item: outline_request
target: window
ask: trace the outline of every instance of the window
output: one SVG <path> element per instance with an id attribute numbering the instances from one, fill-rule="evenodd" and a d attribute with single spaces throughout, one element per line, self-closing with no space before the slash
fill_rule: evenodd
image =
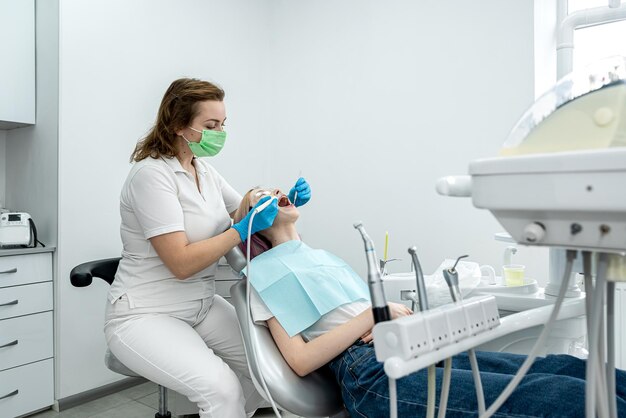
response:
<path id="1" fill-rule="evenodd" d="M 626 56 L 626 25 L 626 21 L 619 21 L 576 30 L 574 34 L 574 41 L 573 68 L 581 68 L 597 60 L 608 56 L 619 55 Z"/>
<path id="2" fill-rule="evenodd" d="M 573 68 L 582 68 L 593 62 L 606 57 L 616 55 L 626 56 L 626 44 L 623 39 L 626 39 L 626 21 L 618 21 L 575 30 L 574 37 Z M 608 0 L 569 0 L 568 5 L 569 13 L 585 9 L 600 7 L 608 7 Z"/>
<path id="3" fill-rule="evenodd" d="M 591 8 L 601 7 L 604 6 L 608 6 L 608 0 L 568 0 L 568 13 L 572 13 L 576 11 Z"/>

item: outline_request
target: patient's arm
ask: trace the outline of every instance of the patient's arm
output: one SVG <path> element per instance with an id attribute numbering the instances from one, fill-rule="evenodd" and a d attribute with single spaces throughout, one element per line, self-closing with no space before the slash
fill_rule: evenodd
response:
<path id="1" fill-rule="evenodd" d="M 321 367 L 326 364 L 353 344 L 359 338 L 372 328 L 374 324 L 371 309 L 367 309 L 349 321 L 308 342 L 303 340 L 300 334 L 290 337 L 274 316 L 266 322 L 282 355 L 294 372 L 302 377 Z"/>

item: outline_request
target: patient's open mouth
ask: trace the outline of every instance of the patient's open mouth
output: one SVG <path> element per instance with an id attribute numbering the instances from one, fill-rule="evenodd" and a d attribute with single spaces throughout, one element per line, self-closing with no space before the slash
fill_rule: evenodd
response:
<path id="1" fill-rule="evenodd" d="M 279 199 L 278 204 L 278 206 L 281 207 L 286 207 L 291 205 L 291 203 L 289 199 L 286 195 L 284 195 Z"/>

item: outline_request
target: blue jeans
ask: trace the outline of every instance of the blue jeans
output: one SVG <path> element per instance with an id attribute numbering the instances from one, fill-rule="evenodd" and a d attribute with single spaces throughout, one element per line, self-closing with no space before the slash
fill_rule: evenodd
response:
<path id="1" fill-rule="evenodd" d="M 584 417 L 585 389 L 585 361 L 566 355 L 550 355 L 544 358 L 537 358 L 527 374 L 514 392 L 493 417 Z M 389 418 L 389 395 L 388 380 L 381 363 L 376 360 L 373 345 L 358 342 L 328 363 L 342 389 L 342 397 L 351 417 Z M 507 353 L 476 352 L 487 407 L 493 403 L 525 360 L 526 356 Z M 453 357 L 451 385 L 445 417 L 476 417 L 478 408 L 470 363 L 466 353 Z M 402 418 L 425 417 L 427 405 L 427 370 L 421 370 L 397 381 L 398 416 Z M 626 417 L 626 372 L 617 370 L 617 405 L 619 417 Z M 443 368 L 437 367 L 437 406 L 441 389 Z"/>

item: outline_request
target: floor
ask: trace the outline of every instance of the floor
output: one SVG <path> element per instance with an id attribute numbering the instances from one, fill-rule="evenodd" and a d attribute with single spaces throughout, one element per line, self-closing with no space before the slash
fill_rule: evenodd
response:
<path id="1" fill-rule="evenodd" d="M 151 382 L 147 382 L 78 406 L 59 412 L 48 410 L 29 416 L 29 418 L 153 418 L 158 408 L 158 398 L 157 385 Z M 258 411 L 254 416 L 256 418 L 270 418 L 275 416 L 271 409 L 263 409 Z M 298 418 L 297 416 L 287 413 L 280 413 L 285 418 Z"/>

